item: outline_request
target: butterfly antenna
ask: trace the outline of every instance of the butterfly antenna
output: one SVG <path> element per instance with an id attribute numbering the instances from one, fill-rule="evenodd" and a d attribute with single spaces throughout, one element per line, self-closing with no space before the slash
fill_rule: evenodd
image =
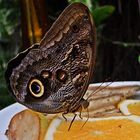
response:
<path id="1" fill-rule="evenodd" d="M 77 115 L 78 114 L 74 114 L 74 116 L 69 126 L 68 131 L 70 131 L 70 129 Z"/>
<path id="2" fill-rule="evenodd" d="M 89 119 L 89 111 L 87 106 L 87 115 L 88 115 L 86 120 L 82 126 L 81 129 L 83 128 L 88 121 Z"/>
<path id="3" fill-rule="evenodd" d="M 107 85 L 100 89 L 98 87 L 99 90 L 95 92 L 94 90 L 94 94 L 104 89 L 110 85 L 116 80 L 118 79 L 115 79 L 115 80 L 108 83 Z M 109 77 L 107 80 L 110 79 Z"/>
<path id="4" fill-rule="evenodd" d="M 99 89 L 98 87 L 99 90 L 97 90 L 93 92 L 88 96 L 87 100 L 94 94 L 95 94 L 100 91 L 101 91 L 113 83 L 114 82 L 111 82 L 105 86 L 104 87 Z"/>
<path id="5" fill-rule="evenodd" d="M 110 79 L 111 78 L 108 78 L 104 80 L 94 91 L 95 93 L 99 88 L 100 90 L 100 88 L 104 83 Z"/>
<path id="6" fill-rule="evenodd" d="M 92 95 L 104 89 L 113 83 L 114 81 L 111 82 L 102 88 L 100 88 L 105 82 L 107 80 L 111 78 L 109 78 L 107 79 L 96 88 L 95 91 L 90 94 L 87 98 L 87 101 L 91 96 Z"/>

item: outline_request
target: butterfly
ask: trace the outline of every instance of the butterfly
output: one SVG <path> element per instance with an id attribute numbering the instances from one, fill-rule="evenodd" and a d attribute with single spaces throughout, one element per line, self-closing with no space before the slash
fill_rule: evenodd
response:
<path id="1" fill-rule="evenodd" d="M 62 113 L 66 114 L 75 112 L 82 107 L 87 107 L 89 103 L 83 97 L 88 87 L 90 79 L 91 79 L 94 65 L 95 63 L 96 38 L 95 29 L 94 23 L 91 15 L 88 9 L 84 4 L 80 3 L 73 3 L 65 9 L 54 23 L 50 29 L 39 43 L 33 45 L 26 50 L 20 53 L 8 63 L 7 69 L 5 75 L 8 87 L 11 94 L 15 99 L 18 102 L 24 105 L 33 110 L 49 114 Z"/>

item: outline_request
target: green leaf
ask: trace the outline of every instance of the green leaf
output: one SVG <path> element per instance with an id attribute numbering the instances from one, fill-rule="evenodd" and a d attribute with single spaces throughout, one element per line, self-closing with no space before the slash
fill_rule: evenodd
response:
<path id="1" fill-rule="evenodd" d="M 92 11 L 92 15 L 93 15 L 96 26 L 100 25 L 101 23 L 102 22 L 106 19 L 114 12 L 115 8 L 116 7 L 109 5 L 105 5 L 107 6 L 98 7 L 93 10 Z"/>

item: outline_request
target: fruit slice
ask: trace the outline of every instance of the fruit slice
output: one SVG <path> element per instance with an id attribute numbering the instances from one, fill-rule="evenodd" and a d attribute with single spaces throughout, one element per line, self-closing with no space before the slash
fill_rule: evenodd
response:
<path id="1" fill-rule="evenodd" d="M 140 138 L 140 117 L 136 116 L 132 115 L 134 116 L 127 116 L 115 117 L 90 119 L 88 121 L 82 129 L 82 126 L 86 120 L 84 118 L 82 121 L 77 119 L 78 120 L 75 120 L 71 128 L 69 132 L 68 130 L 68 128 L 70 124 L 69 120 L 68 122 L 67 122 L 62 119 L 58 118 L 54 119 L 50 125 L 45 137 L 45 140 L 63 140 L 61 139 L 68 140 L 139 140 Z"/>
<path id="2" fill-rule="evenodd" d="M 95 118 L 89 119 L 85 126 L 82 129 L 82 126 L 86 120 L 83 121 L 83 120 L 76 119 L 72 125 L 72 126 L 69 132 L 68 130 L 70 124 L 70 121 L 66 122 L 61 118 L 57 118 L 52 121 L 45 137 L 45 140 L 59 140 L 63 139 L 68 140 L 80 140 L 78 139 L 85 140 L 111 140 L 135 140 L 139 140 L 140 138 L 140 100 L 125 100 L 119 104 L 118 107 L 124 115 L 128 115 L 126 116 L 120 116 L 104 118 Z M 71 118 L 68 119 L 71 120 Z"/>
<path id="3" fill-rule="evenodd" d="M 133 115 L 131 114 L 140 116 L 140 100 L 124 100 L 124 101 L 120 103 L 118 107 L 120 108 L 121 112 L 125 115 Z"/>
<path id="4" fill-rule="evenodd" d="M 6 130 L 6 134 L 9 140 L 43 140 L 44 138 L 44 136 L 48 127 L 50 120 L 46 119 L 46 117 L 40 113 L 37 113 L 33 111 L 27 109 L 27 110 L 22 111 L 16 114 L 11 120 L 7 132 Z"/>

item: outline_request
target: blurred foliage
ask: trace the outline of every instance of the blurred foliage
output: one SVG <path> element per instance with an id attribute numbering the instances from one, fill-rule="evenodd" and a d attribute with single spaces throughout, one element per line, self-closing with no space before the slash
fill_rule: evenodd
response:
<path id="1" fill-rule="evenodd" d="M 10 95 L 9 97 L 8 91 L 5 80 L 4 75 L 6 69 L 7 63 L 17 52 L 19 48 L 19 36 L 20 32 L 19 27 L 20 23 L 19 22 L 20 18 L 19 5 L 19 0 L 0 0 L 0 109 L 12 103 L 13 101 L 13 100 Z"/>
<path id="2" fill-rule="evenodd" d="M 19 23 L 18 24 L 19 18 L 19 9 L 17 8 L 18 6 L 18 2 L 19 4 L 18 0 L 0 0 L 0 38 L 3 39 L 8 38 L 13 34 L 15 29 Z"/>
<path id="3" fill-rule="evenodd" d="M 92 14 L 94 18 L 96 26 L 102 25 L 100 24 L 106 19 L 113 13 L 115 8 L 113 6 L 107 5 L 106 6 L 98 7 L 92 10 Z"/>

